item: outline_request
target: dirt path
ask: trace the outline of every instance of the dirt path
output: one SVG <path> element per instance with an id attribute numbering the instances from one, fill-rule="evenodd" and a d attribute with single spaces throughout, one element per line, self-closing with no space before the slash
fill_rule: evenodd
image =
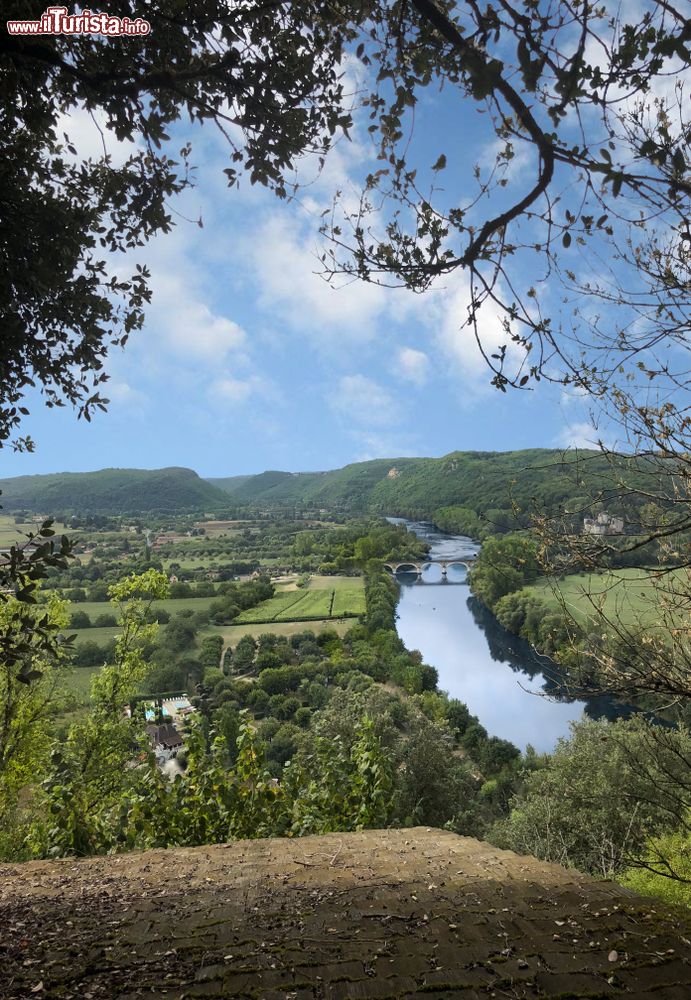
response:
<path id="1" fill-rule="evenodd" d="M 423 996 L 443 998 L 625 997 L 685 1000 L 691 995 L 691 934 L 681 917 L 619 888 L 445 832 L 421 828 L 285 840 L 247 841 L 231 845 L 0 867 L 0 994 L 1 1000 L 63 998 L 253 998 L 265 1000 L 327 1000 Z"/>

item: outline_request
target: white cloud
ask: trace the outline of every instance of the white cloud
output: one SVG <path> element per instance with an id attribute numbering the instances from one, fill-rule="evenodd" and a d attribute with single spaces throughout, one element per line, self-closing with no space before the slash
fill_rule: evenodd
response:
<path id="1" fill-rule="evenodd" d="M 250 376 L 245 379 L 236 378 L 230 374 L 214 381 L 210 388 L 210 394 L 217 402 L 235 405 L 245 403 L 252 395 L 267 395 L 267 389 L 263 379 L 255 375 Z"/>
<path id="2" fill-rule="evenodd" d="M 150 270 L 151 305 L 147 308 L 144 328 L 132 337 L 131 344 L 118 365 L 119 378 L 131 386 L 140 386 L 145 381 L 149 393 L 157 383 L 178 398 L 181 409 L 189 405 L 197 411 L 204 396 L 216 407 L 239 404 L 261 391 L 264 381 L 253 360 L 250 340 L 242 326 L 230 314 L 229 303 L 235 304 L 235 295 L 228 296 L 229 281 L 223 283 L 224 298 L 219 298 L 218 282 L 212 284 L 210 276 L 214 269 L 209 266 L 204 244 L 204 232 L 183 222 L 172 233 L 156 238 L 139 257 Z M 119 268 L 122 276 L 134 269 L 135 258 Z"/>
<path id="3" fill-rule="evenodd" d="M 562 390 L 560 398 L 560 405 L 567 407 L 572 407 L 578 404 L 582 405 L 584 401 L 588 401 L 592 398 L 590 394 L 584 387 L 576 385 L 572 385 Z"/>
<path id="4" fill-rule="evenodd" d="M 159 274 L 153 275 L 154 301 L 149 315 L 156 325 L 158 336 L 166 342 L 166 347 L 179 357 L 220 362 L 231 352 L 243 348 L 246 342 L 246 335 L 243 329 L 234 321 L 216 313 L 203 301 L 194 288 L 183 279 L 177 280 Z"/>
<path id="5" fill-rule="evenodd" d="M 208 368 L 215 375 L 232 354 L 235 363 L 244 359 L 248 346 L 248 338 L 242 326 L 217 306 L 215 300 L 219 292 L 218 281 L 212 283 L 205 248 L 204 232 L 182 221 L 172 232 L 159 235 L 139 254 L 118 263 L 118 275 L 123 278 L 131 274 L 137 262 L 145 263 L 150 272 L 149 284 L 153 301 L 146 309 L 145 328 L 132 338 L 132 348 L 138 351 L 138 362 L 152 372 L 179 365 L 183 361 L 198 368 Z"/>
<path id="6" fill-rule="evenodd" d="M 590 449 L 597 448 L 602 436 L 590 421 L 580 421 L 568 425 L 562 429 L 555 442 L 559 447 L 570 448 Z"/>
<path id="7" fill-rule="evenodd" d="M 148 403 L 148 399 L 145 394 L 129 385 L 127 382 L 111 379 L 106 385 L 103 394 L 109 398 L 112 402 L 123 407 L 132 408 L 141 408 L 144 404 Z"/>
<path id="8" fill-rule="evenodd" d="M 428 355 L 421 351 L 408 347 L 404 347 L 399 350 L 397 358 L 396 369 L 398 375 L 403 379 L 411 382 L 417 385 L 423 385 L 427 382 L 429 375 L 430 362 Z"/>
<path id="9" fill-rule="evenodd" d="M 366 340 L 375 334 L 377 320 L 384 309 L 386 296 L 385 289 L 356 280 L 340 286 L 328 284 L 320 274 L 321 266 L 316 246 L 310 246 L 310 238 L 301 236 L 295 220 L 291 222 L 284 212 L 269 219 L 253 239 L 251 252 L 262 305 L 272 313 L 274 323 L 279 319 L 299 331 L 318 336 L 319 346 L 327 346 L 345 335 L 352 341 Z"/>
<path id="10" fill-rule="evenodd" d="M 470 297 L 469 276 L 457 273 L 445 289 L 438 292 L 429 314 L 429 322 L 435 324 L 437 345 L 451 365 L 451 375 L 462 380 L 462 393 L 476 395 L 490 388 L 490 369 L 478 344 L 473 326 L 468 324 Z M 497 352 L 500 347 L 506 346 L 505 367 L 508 374 L 512 376 L 518 371 L 526 352 L 511 342 L 502 325 L 504 314 L 494 302 L 487 300 L 482 306 L 477 316 L 477 330 L 482 349 L 488 357 Z"/>
<path id="11" fill-rule="evenodd" d="M 60 114 L 57 119 L 57 134 L 60 142 L 65 132 L 77 151 L 77 161 L 88 158 L 99 160 L 108 154 L 111 158 L 111 166 L 121 167 L 130 156 L 138 151 L 137 141 L 132 142 L 120 140 L 108 127 L 108 120 L 105 112 L 99 109 L 90 112 L 82 108 L 75 108 L 70 111 Z"/>
<path id="12" fill-rule="evenodd" d="M 384 427 L 396 423 L 399 416 L 397 406 L 388 391 L 367 376 L 359 374 L 341 377 L 335 394 L 329 400 L 334 410 L 349 421 L 364 427 Z"/>
<path id="13" fill-rule="evenodd" d="M 513 150 L 513 157 L 508 160 L 502 160 L 501 166 L 496 167 L 497 156 L 505 151 L 506 141 L 496 136 L 484 144 L 477 158 L 478 162 L 484 165 L 488 174 L 497 169 L 498 175 L 510 184 L 517 180 L 525 184 L 526 171 L 536 171 L 536 153 L 533 145 L 528 139 L 523 140 L 517 137 L 512 137 L 511 142 Z"/>
<path id="14" fill-rule="evenodd" d="M 378 458 L 390 458 L 413 457 L 420 454 L 420 447 L 413 445 L 407 437 L 403 439 L 397 434 L 393 434 L 374 432 L 360 432 L 356 435 L 361 445 L 361 450 L 356 457 L 355 461 L 367 461 Z"/>

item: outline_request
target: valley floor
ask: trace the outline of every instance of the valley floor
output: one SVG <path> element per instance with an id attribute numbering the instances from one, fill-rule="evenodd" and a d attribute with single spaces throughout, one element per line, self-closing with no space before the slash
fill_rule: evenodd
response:
<path id="1" fill-rule="evenodd" d="M 255 840 L 226 845 L 120 855 L 113 857 L 0 866 L 0 949 L 3 973 L 1 991 L 4 1000 L 161 997 L 169 1000 L 233 997 L 291 1000 L 405 997 L 628 997 L 683 1000 L 691 982 L 691 943 L 682 916 L 607 883 L 439 830 L 419 828 L 331 835 L 290 840 Z"/>

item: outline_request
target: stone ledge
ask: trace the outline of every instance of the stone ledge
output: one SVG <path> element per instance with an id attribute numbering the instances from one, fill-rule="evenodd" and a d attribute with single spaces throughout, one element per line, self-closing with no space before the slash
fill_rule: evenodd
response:
<path id="1" fill-rule="evenodd" d="M 328 998 L 459 997 L 682 997 L 691 984 L 691 934 L 683 916 L 614 885 L 439 830 L 418 828 L 301 838 L 245 841 L 232 844 L 0 867 L 0 996 L 7 1000 L 156 997 L 169 999 L 246 997 L 255 1000 L 324 1000 Z"/>

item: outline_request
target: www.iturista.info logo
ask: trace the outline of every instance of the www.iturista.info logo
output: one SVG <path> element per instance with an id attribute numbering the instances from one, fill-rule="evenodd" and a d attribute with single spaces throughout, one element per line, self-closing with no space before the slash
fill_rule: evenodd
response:
<path id="1" fill-rule="evenodd" d="M 7 30 L 10 35 L 100 34 L 110 36 L 139 36 L 149 35 L 151 28 L 150 23 L 142 18 L 122 17 L 101 12 L 97 13 L 86 9 L 77 14 L 69 14 L 66 6 L 47 7 L 39 20 L 15 20 L 7 21 Z"/>

